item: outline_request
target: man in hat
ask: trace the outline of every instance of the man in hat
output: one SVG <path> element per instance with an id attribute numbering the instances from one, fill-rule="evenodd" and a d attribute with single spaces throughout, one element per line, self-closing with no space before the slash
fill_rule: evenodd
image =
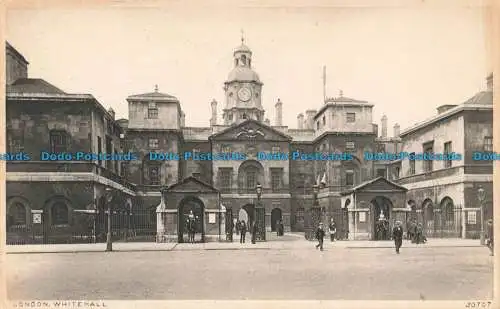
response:
<path id="1" fill-rule="evenodd" d="M 319 248 L 322 252 L 323 250 L 323 244 L 325 233 L 323 226 L 323 224 L 324 223 L 320 222 L 315 234 L 317 241 L 318 239 L 318 244 L 316 245 L 316 249 L 318 249 Z"/>
<path id="2" fill-rule="evenodd" d="M 401 222 L 400 221 L 396 221 L 393 230 L 393 237 L 395 244 L 396 253 L 399 254 L 399 250 L 402 245 L 403 234 L 404 234 Z"/>
<path id="3" fill-rule="evenodd" d="M 493 220 L 491 219 L 490 218 L 487 222 L 487 230 L 486 241 L 487 245 L 490 250 L 490 255 L 493 256 L 494 254 L 494 237 Z"/>

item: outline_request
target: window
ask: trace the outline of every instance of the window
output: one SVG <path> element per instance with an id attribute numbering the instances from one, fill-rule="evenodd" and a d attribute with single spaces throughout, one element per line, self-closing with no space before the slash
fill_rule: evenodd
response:
<path id="1" fill-rule="evenodd" d="M 159 114 L 158 109 L 156 103 L 152 102 L 150 102 L 148 108 L 148 119 L 157 119 Z"/>
<path id="2" fill-rule="evenodd" d="M 113 150 L 112 140 L 110 136 L 106 135 L 105 139 L 106 143 L 105 148 L 106 146 L 106 154 L 112 154 Z M 108 160 L 105 161 L 106 169 L 111 170 L 112 168 L 112 161 Z"/>
<path id="3" fill-rule="evenodd" d="M 477 224 L 476 215 L 476 211 L 468 211 L 467 214 L 467 223 L 473 225 Z"/>
<path id="4" fill-rule="evenodd" d="M 350 142 L 346 142 L 346 149 L 351 150 L 355 148 L 354 142 L 348 141 Z"/>
<path id="5" fill-rule="evenodd" d="M 23 136 L 13 136 L 13 132 L 11 131 L 9 131 L 7 132 L 8 136 L 8 151 L 14 153 L 23 152 L 24 150 L 24 140 Z"/>
<path id="6" fill-rule="evenodd" d="M 156 165 L 152 165 L 154 166 L 149 166 L 148 170 L 149 176 L 149 184 L 152 185 L 159 185 L 160 183 L 160 166 Z"/>
<path id="7" fill-rule="evenodd" d="M 150 138 L 149 141 L 149 148 L 152 149 L 158 149 L 159 147 L 159 140 L 155 138 Z"/>
<path id="8" fill-rule="evenodd" d="M 55 202 L 51 208 L 51 215 L 52 225 L 62 225 L 67 224 L 69 223 L 68 216 L 68 209 L 67 205 L 63 202 Z"/>
<path id="9" fill-rule="evenodd" d="M 102 139 L 99 135 L 97 138 L 98 148 L 98 153 L 102 153 Z M 98 158 L 98 165 L 101 166 L 102 162 L 101 157 L 100 155 Z"/>
<path id="10" fill-rule="evenodd" d="M 273 146 L 272 149 L 272 151 L 270 152 L 275 153 L 280 153 L 280 147 L 278 146 Z"/>
<path id="11" fill-rule="evenodd" d="M 377 169 L 377 173 L 376 171 L 377 176 L 375 177 L 384 177 L 385 179 L 386 171 L 385 169 Z"/>
<path id="12" fill-rule="evenodd" d="M 51 152 L 57 152 L 55 153 L 66 152 L 68 149 L 68 137 L 66 131 L 51 131 L 50 134 L 50 144 Z"/>
<path id="13" fill-rule="evenodd" d="M 221 144 L 221 152 L 224 153 L 230 153 L 231 151 L 231 146 L 227 144 L 223 144 L 222 146 Z"/>
<path id="14" fill-rule="evenodd" d="M 350 171 L 346 171 L 345 179 L 346 179 L 345 183 L 347 186 L 351 186 L 354 185 L 354 171 L 348 170 Z"/>
<path id="15" fill-rule="evenodd" d="M 356 120 L 356 114 L 354 113 L 349 113 L 349 111 L 346 115 L 346 121 L 349 123 L 354 123 Z"/>
<path id="16" fill-rule="evenodd" d="M 15 203 L 10 207 L 9 211 L 9 215 L 12 221 L 11 220 L 11 225 L 26 225 L 26 209 L 24 205 L 20 203 Z"/>
<path id="17" fill-rule="evenodd" d="M 323 126 L 327 125 L 326 124 L 326 116 L 323 116 L 322 121 L 323 122 Z"/>
<path id="18" fill-rule="evenodd" d="M 452 142 L 450 141 L 445 143 L 444 144 L 444 154 L 445 156 L 451 153 L 452 151 Z M 452 162 L 449 158 L 444 161 L 444 168 L 448 168 L 452 167 Z"/>
<path id="19" fill-rule="evenodd" d="M 414 161 L 415 154 L 413 151 L 409 156 L 409 173 L 410 175 L 414 175 L 416 173 L 415 164 L 415 159 Z M 412 157 L 413 159 L 413 160 L 411 159 Z"/>
<path id="20" fill-rule="evenodd" d="M 156 108 L 148 108 L 148 119 L 158 119 L 158 109 Z"/>
<path id="21" fill-rule="evenodd" d="M 304 208 L 301 207 L 296 210 L 296 221 L 299 222 L 303 223 L 304 219 Z"/>
<path id="22" fill-rule="evenodd" d="M 255 169 L 251 168 L 249 168 L 246 172 L 246 189 L 251 190 L 255 190 L 255 189 L 257 185 L 257 172 Z"/>
<path id="23" fill-rule="evenodd" d="M 232 168 L 221 168 L 220 171 L 220 183 L 221 189 L 230 189 L 232 186 Z"/>
<path id="24" fill-rule="evenodd" d="M 386 145 L 384 144 L 377 144 L 377 153 L 385 153 L 386 151 Z"/>
<path id="25" fill-rule="evenodd" d="M 483 151 L 490 152 L 494 151 L 493 150 L 493 137 L 489 136 L 488 137 L 484 137 L 483 146 Z"/>
<path id="26" fill-rule="evenodd" d="M 281 187 L 282 177 L 282 169 L 278 168 L 279 169 L 272 168 L 271 171 L 271 184 L 272 190 L 273 192 L 277 192 L 279 191 Z"/>
<path id="27" fill-rule="evenodd" d="M 431 160 L 425 160 L 423 161 L 424 167 L 424 172 L 431 172 L 433 169 L 433 161 Z M 431 154 L 434 152 L 433 149 L 433 142 L 430 142 L 423 144 L 423 152 L 426 153 Z"/>
<path id="28" fill-rule="evenodd" d="M 114 172 L 117 174 L 119 174 L 119 161 L 117 160 L 118 156 L 118 152 L 115 151 L 114 153 L 115 155 L 115 160 L 113 161 L 114 163 Z"/>
<path id="29" fill-rule="evenodd" d="M 305 191 L 306 185 L 306 174 L 302 173 L 300 173 L 296 179 L 296 188 L 303 188 Z"/>

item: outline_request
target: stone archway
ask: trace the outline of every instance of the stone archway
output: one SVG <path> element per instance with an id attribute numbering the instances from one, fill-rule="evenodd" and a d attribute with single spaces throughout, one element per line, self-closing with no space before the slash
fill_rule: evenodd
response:
<path id="1" fill-rule="evenodd" d="M 281 219 L 282 221 L 282 210 L 279 208 L 273 208 L 271 212 L 271 231 L 274 232 L 277 230 L 277 224 Z"/>
<path id="2" fill-rule="evenodd" d="M 197 197 L 192 196 L 188 196 L 181 200 L 178 206 L 178 243 L 188 242 L 188 228 L 190 223 L 189 220 L 192 211 L 194 222 L 195 238 L 195 242 L 204 242 L 205 236 L 205 229 L 204 216 L 205 206 L 203 202 Z"/>
<path id="3" fill-rule="evenodd" d="M 393 205 L 390 199 L 384 196 L 377 196 L 371 200 L 371 208 L 370 210 L 372 214 L 372 240 L 389 240 L 391 236 L 390 229 L 390 222 L 393 206 Z"/>
<path id="4" fill-rule="evenodd" d="M 239 218 L 240 222 L 244 220 L 246 224 L 247 228 L 248 231 L 252 225 L 252 224 L 255 219 L 255 206 L 252 204 L 246 204 L 240 209 L 239 214 Z"/>

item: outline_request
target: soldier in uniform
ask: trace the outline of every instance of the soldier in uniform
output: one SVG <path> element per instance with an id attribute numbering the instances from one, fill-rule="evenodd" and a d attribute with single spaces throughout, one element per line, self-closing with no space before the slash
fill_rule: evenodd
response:
<path id="1" fill-rule="evenodd" d="M 320 223 L 316 231 L 315 235 L 317 240 L 318 240 L 318 244 L 316 245 L 316 249 L 318 249 L 319 248 L 322 252 L 323 250 L 323 244 L 324 240 L 325 232 L 323 228 L 323 223 Z"/>
<path id="2" fill-rule="evenodd" d="M 245 243 L 246 229 L 246 224 L 244 220 L 243 220 L 241 221 L 240 222 L 239 228 L 240 234 L 240 243 Z"/>

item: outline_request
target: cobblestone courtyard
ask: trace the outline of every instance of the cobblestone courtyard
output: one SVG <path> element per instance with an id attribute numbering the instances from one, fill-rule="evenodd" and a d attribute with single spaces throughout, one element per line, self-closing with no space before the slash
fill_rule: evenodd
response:
<path id="1" fill-rule="evenodd" d="M 492 298 L 493 270 L 493 259 L 484 248 L 406 248 L 397 256 L 391 248 L 327 248 L 324 252 L 316 251 L 312 244 L 295 248 L 284 249 L 196 250 L 182 250 L 147 252 L 111 252 L 28 254 L 8 254 L 7 259 L 8 266 L 7 273 L 9 299 L 119 299 L 123 300 L 144 299 L 176 300 L 181 299 L 266 299 L 383 300 L 424 299 L 429 300 L 488 299 Z"/>

